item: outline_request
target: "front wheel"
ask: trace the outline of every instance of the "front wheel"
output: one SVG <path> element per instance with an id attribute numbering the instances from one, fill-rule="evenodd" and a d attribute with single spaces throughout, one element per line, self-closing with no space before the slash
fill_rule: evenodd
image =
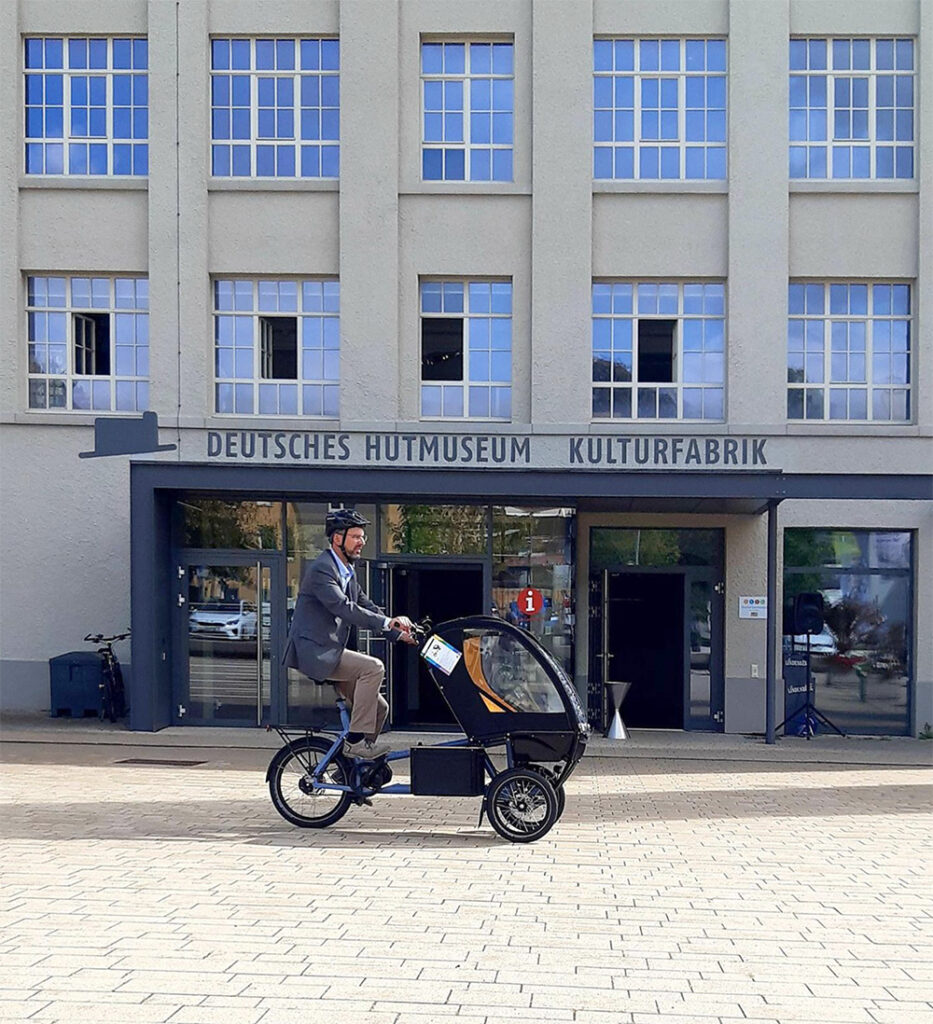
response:
<path id="1" fill-rule="evenodd" d="M 485 808 L 491 824 L 497 833 L 509 841 L 522 843 L 535 841 L 547 833 L 558 818 L 558 797 L 552 784 L 543 774 L 530 769 L 514 768 L 505 771 L 494 777 L 487 790 L 485 801 Z"/>
<path id="2" fill-rule="evenodd" d="M 345 791 L 313 789 L 311 776 L 331 748 L 333 742 L 317 737 L 307 737 L 288 744 L 274 756 L 267 774 L 272 802 L 278 812 L 290 823 L 304 828 L 323 828 L 335 823 L 345 814 L 351 804 L 351 794 Z M 348 762 L 338 753 L 330 761 L 320 776 L 321 782 L 337 785 L 349 785 L 350 771 Z"/>

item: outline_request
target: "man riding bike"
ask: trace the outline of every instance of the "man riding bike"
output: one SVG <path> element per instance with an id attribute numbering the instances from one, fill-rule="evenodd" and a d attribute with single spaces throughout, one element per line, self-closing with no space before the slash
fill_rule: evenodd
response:
<path id="1" fill-rule="evenodd" d="M 302 579 L 283 660 L 286 666 L 297 669 L 314 681 L 332 680 L 351 707 L 350 731 L 344 743 L 344 753 L 351 757 L 372 760 L 387 754 L 391 748 L 386 741 L 376 741 L 387 717 L 388 705 L 380 692 L 386 669 L 379 659 L 348 649 L 352 627 L 389 633 L 389 639 L 415 644 L 411 620 L 405 616 L 388 617 L 363 591 L 354 573 L 354 565 L 360 557 L 366 541 L 365 528 L 370 522 L 354 509 L 337 509 L 327 513 L 325 528 L 329 547 L 309 564 Z"/>

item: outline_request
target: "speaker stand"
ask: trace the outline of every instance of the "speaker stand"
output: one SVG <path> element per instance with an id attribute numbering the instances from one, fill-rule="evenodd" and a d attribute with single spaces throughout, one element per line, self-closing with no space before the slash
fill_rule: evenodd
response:
<path id="1" fill-rule="evenodd" d="M 845 735 L 828 717 L 817 709 L 812 699 L 814 692 L 811 668 L 810 634 L 808 631 L 806 643 L 806 699 L 804 704 L 794 712 L 788 716 L 777 726 L 777 730 L 783 729 L 787 736 L 786 724 L 803 716 L 802 730 L 809 742 L 815 731 L 815 723 L 819 723 L 844 738 Z"/>

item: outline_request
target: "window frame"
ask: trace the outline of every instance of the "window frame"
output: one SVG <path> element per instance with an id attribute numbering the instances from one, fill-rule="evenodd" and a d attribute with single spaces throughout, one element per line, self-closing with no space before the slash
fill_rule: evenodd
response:
<path id="1" fill-rule="evenodd" d="M 913 281 L 901 279 L 847 279 L 829 278 L 821 280 L 790 278 L 788 285 L 786 362 L 785 386 L 786 400 L 785 415 L 788 423 L 819 423 L 903 425 L 913 422 L 915 397 L 914 378 L 915 322 Z M 847 369 L 854 353 L 863 352 L 865 371 L 863 380 L 834 380 L 833 359 L 843 355 L 841 348 L 833 349 L 834 337 L 833 324 L 865 324 L 864 349 L 851 348 L 851 330 L 847 327 L 845 353 Z M 887 354 L 889 367 L 900 350 L 894 348 L 894 323 L 906 321 L 905 360 L 905 382 L 875 380 L 875 359 Z M 849 312 L 831 313 L 832 288 L 859 286 L 866 288 L 866 310 L 865 314 Z M 791 311 L 791 288 L 804 287 L 805 301 L 809 301 L 806 289 L 822 288 L 823 312 Z M 892 409 L 894 392 L 904 391 L 906 411 L 903 418 L 874 416 L 875 391 L 888 393 L 888 409 Z M 817 353 L 808 346 L 811 340 L 807 327 L 810 322 L 822 324 L 820 361 L 822 380 L 807 380 L 811 365 L 816 366 Z M 876 288 L 891 288 L 891 312 L 875 313 Z M 850 416 L 852 392 L 865 391 L 866 413 L 864 417 Z M 891 325 L 887 351 L 875 347 L 875 327 L 883 322 Z M 791 352 L 803 354 L 803 380 L 791 381 Z M 907 288 L 907 313 L 894 312 L 894 287 Z M 834 392 L 845 393 L 847 416 L 831 416 Z M 791 325 L 799 320 L 802 324 L 802 347 L 791 349 Z M 809 403 L 808 392 L 820 394 L 822 415 L 807 415 Z M 791 394 L 802 393 L 802 415 L 791 415 Z"/>
<path id="2" fill-rule="evenodd" d="M 312 35 L 212 34 L 209 39 L 208 94 L 210 125 L 208 134 L 210 177 L 212 181 L 340 181 L 340 37 L 330 34 Z M 294 68 L 258 68 L 257 43 L 273 43 L 274 64 L 279 62 L 278 44 L 285 42 L 293 44 Z M 234 78 L 249 78 L 249 107 L 233 102 Z M 318 103 L 304 106 L 302 99 L 302 79 L 317 77 Z M 234 67 L 233 43 L 244 43 L 249 45 L 249 68 Z M 249 132 L 247 137 L 234 138 L 235 111 L 248 110 Z M 317 116 L 317 138 L 303 138 L 302 115 L 305 110 Z M 279 147 L 291 148 L 294 170 L 291 174 L 278 172 Z M 302 43 L 317 45 L 318 67 L 302 67 Z M 275 83 L 273 104 L 260 103 L 260 78 L 271 78 Z M 236 147 L 249 149 L 249 173 L 235 174 Z M 336 111 L 336 136 L 323 137 L 324 111 Z M 273 173 L 259 173 L 260 148 L 272 149 Z M 317 150 L 317 172 L 303 173 L 304 148 Z M 275 126 L 275 135 L 260 134 L 261 113 L 271 111 Z M 292 103 L 279 105 L 279 81 L 292 81 Z M 291 111 L 292 136 L 279 136 L 279 114 Z M 324 104 L 323 81 L 336 81 L 336 105 Z M 216 81 L 228 77 L 229 96 L 226 103 L 218 103 Z M 227 67 L 215 66 L 217 44 L 228 43 Z M 217 171 L 218 150 L 228 149 L 229 167 L 227 174 Z M 228 135 L 215 135 L 220 116 L 229 111 Z M 329 49 L 328 62 L 336 61 L 336 67 L 324 67 L 324 42 L 335 44 L 333 55 Z M 329 159 L 336 163 L 324 173 L 325 148 Z"/>
<path id="3" fill-rule="evenodd" d="M 340 280 L 334 276 L 217 275 L 211 278 L 212 364 L 212 414 L 219 417 L 259 417 L 326 420 L 338 419 L 340 408 Z M 290 317 L 296 320 L 296 375 L 293 379 L 262 376 L 264 354 L 262 347 L 263 321 L 278 317 Z M 276 285 L 276 303 L 281 304 L 280 284 L 295 285 L 295 310 L 262 308 L 261 286 Z M 250 343 L 250 376 L 237 375 L 238 363 L 246 363 L 245 358 L 237 356 L 248 347 L 237 335 L 237 319 L 251 320 Z M 295 411 L 282 411 L 282 386 L 295 387 Z M 305 344 L 305 321 L 316 323 L 321 345 Z M 321 376 L 304 375 L 305 361 L 315 364 L 320 355 Z M 231 305 L 221 305 L 220 286 L 230 284 Z M 230 318 L 229 341 L 221 338 L 223 326 L 220 317 Z M 318 389 L 319 411 L 305 411 L 305 405 L 316 402 L 311 388 Z M 266 397 L 276 394 L 276 411 L 263 410 Z M 245 306 L 245 289 L 236 290 L 238 285 L 250 284 L 250 306 Z M 232 372 L 224 375 L 219 372 L 224 358 L 229 358 Z M 251 397 L 249 410 L 241 406 L 247 388 Z M 313 309 L 315 294 L 320 294 L 320 309 Z M 311 299 L 306 298 L 306 286 L 310 286 Z M 229 401 L 221 399 L 221 394 L 229 394 Z M 229 357 L 221 356 L 229 349 Z"/>
<path id="4" fill-rule="evenodd" d="M 910 182 L 918 179 L 917 116 L 917 37 L 905 35 L 822 36 L 796 35 L 790 38 L 788 69 L 788 175 L 791 182 Z M 878 138 L 878 84 L 880 77 L 892 77 L 892 105 L 879 108 L 892 111 L 892 136 L 891 140 Z M 836 80 L 866 78 L 868 82 L 867 107 L 856 107 L 849 90 L 850 106 L 836 106 Z M 867 138 L 853 138 L 850 124 L 850 138 L 835 138 L 837 116 L 863 109 L 867 112 Z M 853 43 L 869 43 L 869 68 L 851 68 Z M 898 139 L 898 112 L 910 109 L 911 138 L 908 146 Z M 898 78 L 903 76 L 911 79 L 911 100 L 909 108 L 897 105 Z M 869 170 L 865 175 L 854 174 L 854 150 L 858 147 L 868 149 Z M 825 78 L 825 99 L 823 105 L 811 103 L 811 79 Z M 836 175 L 834 166 L 836 149 L 849 149 L 849 173 Z M 892 68 L 878 68 L 878 43 L 892 43 Z M 835 43 L 849 43 L 849 68 L 835 68 Z M 892 151 L 891 175 L 878 174 L 879 150 L 889 146 Z M 812 44 L 825 44 L 825 67 L 810 67 Z M 825 117 L 825 137 L 810 140 L 813 118 L 819 119 L 821 110 Z M 898 174 L 898 152 L 910 149 L 911 174 Z M 910 68 L 899 67 L 898 47 L 900 43 L 910 43 Z M 804 80 L 805 102 L 795 104 L 793 95 L 797 77 Z M 795 67 L 795 45 L 802 43 L 806 52 L 806 67 Z M 803 116 L 806 138 L 795 138 L 795 114 Z M 805 163 L 803 172 L 794 172 L 795 151 L 800 151 Z M 823 173 L 811 172 L 812 161 L 818 159 L 823 149 Z"/>
<path id="5" fill-rule="evenodd" d="M 515 183 L 515 36 L 487 37 L 422 35 L 419 39 L 419 176 L 422 183 L 445 185 L 474 184 L 494 186 Z M 464 69 L 462 73 L 445 71 L 444 62 L 447 58 L 442 55 L 442 71 L 424 71 L 425 46 L 441 46 L 445 55 L 447 46 L 464 46 Z M 446 140 L 446 96 L 448 83 L 460 83 L 462 90 L 459 112 L 462 118 L 462 138 L 459 142 Z M 439 82 L 444 98 L 439 112 L 443 126 L 441 140 L 427 140 L 427 115 L 439 113 L 437 108 L 426 109 L 427 84 Z M 495 81 L 511 82 L 511 105 L 508 111 L 496 109 L 493 97 Z M 510 140 L 507 144 L 494 142 L 494 115 L 507 113 L 510 119 Z M 489 110 L 473 108 L 474 85 L 482 79 L 490 82 Z M 473 71 L 473 46 L 490 46 L 490 71 Z M 473 118 L 488 112 L 490 125 L 490 140 L 473 139 Z M 474 150 L 489 151 L 489 177 L 476 177 L 473 172 Z M 459 151 L 463 153 L 463 177 L 447 177 L 447 153 Z M 511 71 L 495 73 L 495 46 L 509 46 Z M 426 152 L 437 150 L 441 155 L 441 175 L 429 178 L 425 173 Z M 495 155 L 498 151 L 510 153 L 509 177 L 495 177 Z"/>
<path id="6" fill-rule="evenodd" d="M 27 407 L 30 412 L 48 412 L 58 415 L 101 412 L 135 414 L 149 409 L 150 367 L 148 276 L 135 274 L 83 275 L 45 272 L 24 274 L 24 301 L 27 362 Z M 81 372 L 78 367 L 80 361 L 84 366 L 97 358 L 96 316 L 107 315 L 109 319 L 108 357 L 109 370 L 106 374 Z M 43 289 L 47 297 L 49 281 L 64 281 L 63 303 L 29 301 L 30 294 L 39 295 L 39 291 L 31 282 L 44 281 Z M 82 344 L 80 360 L 76 326 L 78 322 L 95 324 L 91 345 Z M 117 282 L 133 282 L 133 305 L 117 305 Z M 119 348 L 131 349 L 136 373 L 118 372 Z M 50 315 L 60 316 L 64 322 L 63 339 L 48 340 Z M 81 303 L 74 300 L 74 281 L 89 281 L 90 303 Z M 106 307 L 94 303 L 92 284 L 107 281 L 108 295 Z M 117 316 L 132 317 L 133 340 L 119 339 L 120 327 Z M 63 370 L 52 371 L 53 346 L 64 350 Z M 88 391 L 87 405 L 75 403 L 75 391 L 78 384 L 84 384 Z M 132 408 L 124 401 L 122 407 L 118 407 L 120 391 L 132 388 Z M 33 404 L 33 393 L 44 382 L 45 405 Z M 43 350 L 47 370 L 33 370 L 34 360 Z M 65 403 L 51 404 L 51 397 L 60 387 L 64 389 Z M 106 383 L 107 405 L 98 401 Z M 45 341 L 34 336 L 45 332 Z M 139 372 L 140 359 L 145 372 Z M 145 282 L 141 290 L 136 283 Z M 128 322 L 123 324 L 124 329 L 131 327 Z M 141 327 L 144 338 L 138 338 Z"/>
<path id="7" fill-rule="evenodd" d="M 513 320 L 514 314 L 514 284 L 512 278 L 498 277 L 471 278 L 424 276 L 419 279 L 418 289 L 419 327 L 419 417 L 422 421 L 455 422 L 511 422 L 514 379 L 513 357 L 514 353 Z M 462 371 L 459 381 L 426 380 L 424 376 L 423 323 L 426 319 L 448 319 L 461 321 Z M 470 285 L 490 286 L 490 298 L 493 285 L 508 285 L 508 312 L 492 312 L 492 298 L 489 310 L 470 311 Z M 472 348 L 470 322 L 489 319 L 489 348 Z M 490 379 L 473 378 L 471 370 L 471 355 L 489 352 Z M 492 353 L 508 351 L 508 380 L 492 380 Z M 493 321 L 508 321 L 509 349 L 492 347 Z M 472 388 L 487 390 L 489 414 L 470 414 Z M 449 310 L 442 308 L 446 286 L 462 288 L 462 310 Z M 424 285 L 438 285 L 441 291 L 441 310 L 425 310 Z M 509 411 L 507 416 L 492 415 L 494 388 L 507 392 Z M 440 414 L 425 413 L 425 388 L 440 388 Z M 459 390 L 461 398 L 461 414 L 447 414 L 443 412 L 446 402 L 445 389 Z"/>
<path id="8" fill-rule="evenodd" d="M 593 43 L 592 82 L 592 134 L 593 146 L 592 177 L 597 186 L 602 182 L 727 182 L 729 175 L 729 107 L 728 100 L 729 44 L 728 35 L 674 36 L 594 36 Z M 676 138 L 662 138 L 662 111 L 674 109 L 662 105 L 663 80 L 676 80 Z M 695 108 L 688 105 L 688 80 L 704 81 L 704 106 Z M 703 116 L 704 139 L 694 140 L 687 139 L 687 119 L 692 112 Z M 704 43 L 704 66 L 700 69 L 689 69 L 688 45 Z M 678 44 L 678 69 L 662 69 L 664 44 Z M 642 45 L 654 43 L 658 46 L 658 68 L 642 67 Z M 631 77 L 632 81 L 632 107 L 618 105 L 619 80 Z M 658 107 L 644 107 L 645 82 L 657 78 L 658 82 Z M 688 174 L 688 150 L 702 151 L 704 174 Z M 657 174 L 642 174 L 643 151 L 657 149 Z M 709 81 L 722 79 L 722 106 L 709 106 Z M 617 125 L 630 109 L 632 119 L 630 139 L 616 139 Z M 632 68 L 616 68 L 620 45 L 632 45 Z M 722 139 L 709 139 L 710 115 L 722 112 Z M 646 115 L 658 111 L 658 133 L 656 137 L 643 137 Z M 664 152 L 676 152 L 678 156 L 678 174 L 664 175 Z M 610 81 L 611 106 L 597 106 L 600 80 Z M 710 68 L 710 44 L 722 44 L 722 69 Z M 631 149 L 631 173 L 620 173 L 618 167 L 620 152 Z M 598 139 L 600 116 L 612 123 L 609 139 Z M 602 151 L 607 151 L 612 173 L 598 173 Z M 612 52 L 609 68 L 597 66 L 606 60 L 600 44 L 608 44 Z M 709 173 L 710 156 L 722 160 L 721 173 Z"/>
<path id="9" fill-rule="evenodd" d="M 66 178 L 146 178 L 149 173 L 149 68 L 148 36 L 139 34 L 117 35 L 73 35 L 52 33 L 22 35 L 23 131 L 22 172 L 29 177 Z M 86 82 L 87 103 L 75 102 L 75 82 L 82 78 L 104 79 L 103 103 L 91 103 L 91 81 Z M 115 103 L 115 77 L 128 77 L 129 103 Z M 91 67 L 91 43 L 105 43 L 106 56 L 103 66 Z M 85 45 L 85 67 L 71 67 L 71 42 Z M 128 44 L 129 67 L 115 67 L 114 43 Z M 50 110 L 61 109 L 61 134 L 46 135 Z M 50 76 L 61 78 L 61 98 L 59 102 L 47 103 Z M 114 131 L 117 111 L 127 111 L 129 136 L 117 136 Z M 87 135 L 73 134 L 75 112 L 87 110 Z M 104 110 L 104 134 L 90 134 L 92 111 Z M 61 67 L 48 66 L 49 43 L 61 43 Z M 94 155 L 90 147 L 101 147 L 105 150 L 106 170 L 92 170 Z M 115 171 L 116 149 L 125 147 L 129 152 L 120 155 L 130 160 L 130 171 Z M 81 146 L 85 147 L 85 169 L 71 170 L 72 156 Z M 37 111 L 42 124 L 41 135 L 31 134 L 31 111 Z M 56 148 L 60 148 L 61 170 L 49 170 L 48 166 Z M 34 93 L 31 78 L 42 79 L 37 86 L 41 94 L 38 102 L 29 102 Z M 36 54 L 29 56 L 37 43 L 42 53 L 41 64 L 32 64 Z M 144 133 L 136 136 L 137 116 L 142 116 Z M 40 159 L 42 170 L 29 169 L 34 158 Z M 143 102 L 137 102 L 136 91 L 143 93 Z"/>
<path id="10" fill-rule="evenodd" d="M 728 318 L 726 280 L 713 278 L 660 280 L 604 278 L 593 278 L 591 293 L 591 374 L 590 379 L 591 423 L 720 423 L 726 420 L 728 353 Z M 638 325 L 642 321 L 675 321 L 674 338 L 676 346 L 672 359 L 675 379 L 669 382 L 639 381 Z M 721 380 L 686 381 L 684 377 L 687 361 L 685 357 L 698 355 L 702 364 L 708 354 L 715 365 L 717 353 L 721 361 Z M 626 352 L 624 344 L 614 345 L 615 321 L 630 321 L 630 379 L 615 380 L 616 352 Z M 640 287 L 658 288 L 657 313 L 640 312 Z M 701 416 L 684 417 L 684 390 L 698 390 L 701 407 Z M 664 416 L 659 414 L 662 388 L 675 391 L 676 415 Z M 614 310 L 614 287 L 631 288 L 631 311 Z M 699 322 L 702 341 L 699 348 L 686 348 L 686 322 Z M 686 313 L 685 288 L 701 288 L 701 311 Z M 721 288 L 721 314 L 703 309 L 707 301 L 706 288 Z M 641 414 L 641 390 L 655 389 L 655 415 Z M 661 288 L 677 288 L 677 310 L 661 309 Z M 716 415 L 703 416 L 707 392 L 720 392 L 719 409 Z M 629 415 L 614 415 L 616 395 L 626 391 L 630 394 Z M 598 354 L 609 355 L 609 380 L 596 380 Z M 609 286 L 609 311 L 596 311 L 597 288 Z M 721 345 L 716 349 L 714 331 L 710 345 L 706 343 L 707 323 L 721 325 Z M 608 391 L 608 412 L 596 414 L 597 389 Z M 605 338 L 598 338 L 597 322 L 609 321 L 609 348 L 604 347 Z M 711 293 L 708 301 L 715 303 L 717 297 Z M 624 406 L 624 397 L 618 400 Z"/>

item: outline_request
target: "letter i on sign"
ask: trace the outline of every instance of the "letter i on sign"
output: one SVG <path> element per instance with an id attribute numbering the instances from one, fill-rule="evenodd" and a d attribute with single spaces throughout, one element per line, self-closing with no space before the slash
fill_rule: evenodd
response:
<path id="1" fill-rule="evenodd" d="M 536 588 L 528 587 L 519 592 L 517 603 L 520 614 L 526 617 L 530 617 L 538 614 L 542 611 L 544 602 L 542 592 Z"/>

